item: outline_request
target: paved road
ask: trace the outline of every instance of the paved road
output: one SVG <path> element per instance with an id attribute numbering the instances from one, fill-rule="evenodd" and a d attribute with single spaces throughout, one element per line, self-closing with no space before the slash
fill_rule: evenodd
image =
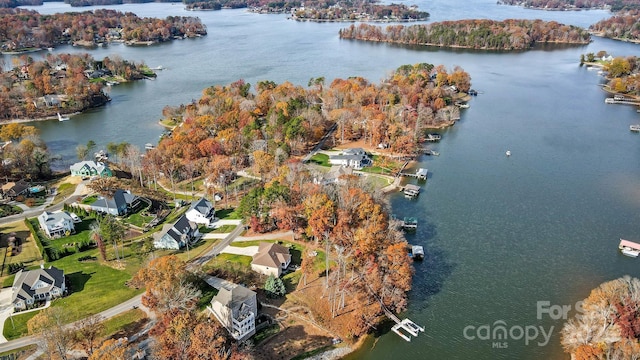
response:
<path id="1" fill-rule="evenodd" d="M 244 231 L 244 226 L 239 225 L 219 243 L 206 253 L 199 257 L 192 260 L 188 266 L 190 270 L 200 267 L 207 262 L 216 256 L 238 236 Z M 141 306 L 141 300 L 142 294 L 135 297 L 115 306 L 100 313 L 104 318 L 109 318 L 125 312 L 131 309 L 135 306 L 138 306 L 146 312 L 149 310 Z M 16 349 L 33 344 L 37 344 L 40 339 L 36 336 L 27 336 L 0 344 L 0 353 Z"/>
<path id="2" fill-rule="evenodd" d="M 325 142 L 337 128 L 337 124 L 334 124 L 328 131 L 320 140 L 312 150 L 311 152 L 304 157 L 302 161 L 303 163 L 307 163 L 315 153 L 316 153 L 321 149 Z"/>
<path id="3" fill-rule="evenodd" d="M 220 242 L 218 243 L 210 250 L 201 256 L 195 259 L 193 259 L 189 265 L 189 270 L 194 270 L 195 267 L 199 267 L 203 265 L 210 260 L 216 256 L 225 248 L 237 237 L 244 231 L 244 226 L 239 225 Z"/>

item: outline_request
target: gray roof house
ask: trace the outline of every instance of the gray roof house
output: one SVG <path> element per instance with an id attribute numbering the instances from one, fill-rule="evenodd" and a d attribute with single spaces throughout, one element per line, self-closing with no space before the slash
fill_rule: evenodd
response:
<path id="1" fill-rule="evenodd" d="M 272 275 L 278 277 L 281 275 L 282 271 L 288 267 L 291 261 L 291 256 L 288 248 L 276 243 L 261 242 L 258 248 L 258 252 L 253 257 L 251 264 L 252 270 L 265 275 Z"/>
<path id="2" fill-rule="evenodd" d="M 367 153 L 361 148 L 352 148 L 343 150 L 340 154 L 336 155 L 331 155 L 329 158 L 329 163 L 333 165 L 337 165 L 354 168 L 355 169 L 361 169 L 366 166 L 371 166 L 372 162 Z"/>
<path id="3" fill-rule="evenodd" d="M 155 248 L 160 249 L 172 249 L 177 250 L 192 242 L 200 237 L 197 224 L 188 220 L 184 214 L 173 224 L 165 224 L 160 232 L 153 234 L 154 241 L 153 243 Z"/>
<path id="4" fill-rule="evenodd" d="M 345 177 L 353 175 L 353 169 L 349 167 L 339 166 L 335 165 L 331 167 L 329 172 L 325 173 L 314 178 L 314 183 L 322 185 L 335 184 L 339 183 Z"/>
<path id="5" fill-rule="evenodd" d="M 110 169 L 105 163 L 93 161 L 81 161 L 70 166 L 70 171 L 72 176 L 90 177 L 95 176 L 105 177 L 109 177 L 113 175 Z"/>
<path id="6" fill-rule="evenodd" d="M 236 340 L 241 341 L 245 340 L 255 334 L 255 320 L 257 316 L 257 300 L 256 293 L 240 285 L 233 284 L 227 287 L 222 285 L 217 295 L 211 300 L 211 305 L 207 308 L 229 332 Z"/>
<path id="7" fill-rule="evenodd" d="M 18 180 L 20 181 L 14 182 L 9 182 L 3 185 L 1 189 L 4 197 L 12 199 L 20 195 L 25 195 L 30 187 L 29 183 L 28 183 L 23 179 Z"/>
<path id="8" fill-rule="evenodd" d="M 67 236 L 75 232 L 74 222 L 72 217 L 67 211 L 51 212 L 44 211 L 41 215 L 38 216 L 38 221 L 41 228 L 48 237 L 53 238 Z"/>
<path id="9" fill-rule="evenodd" d="M 203 196 L 203 198 L 193 202 L 190 207 L 185 214 L 188 220 L 194 222 L 198 224 L 202 224 L 208 227 L 212 225 L 215 219 L 215 210 L 213 204 L 207 200 Z"/>
<path id="10" fill-rule="evenodd" d="M 129 191 L 119 189 L 115 191 L 113 198 L 100 197 L 90 204 L 89 208 L 95 211 L 103 213 L 108 213 L 115 216 L 125 215 L 139 203 L 140 199 Z"/>
<path id="11" fill-rule="evenodd" d="M 28 271 L 20 270 L 15 276 L 12 288 L 12 303 L 15 310 L 24 310 L 37 301 L 46 301 L 63 295 L 65 291 L 65 280 L 63 270 L 51 266 L 47 269 L 42 268 Z"/>

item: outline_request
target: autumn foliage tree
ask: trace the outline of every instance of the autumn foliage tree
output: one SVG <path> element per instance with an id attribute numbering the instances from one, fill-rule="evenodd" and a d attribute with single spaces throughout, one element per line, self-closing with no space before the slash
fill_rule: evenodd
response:
<path id="1" fill-rule="evenodd" d="M 186 263 L 174 255 L 170 255 L 151 260 L 149 264 L 138 271 L 131 281 L 131 285 L 147 288 L 142 300 L 142 304 L 161 314 L 169 314 L 192 310 L 196 302 L 200 295 L 200 292 L 190 280 L 191 273 L 186 270 Z"/>
<path id="2" fill-rule="evenodd" d="M 565 323 L 561 335 L 561 342 L 566 352 L 571 353 L 573 358 L 577 360 L 616 359 L 632 359 L 640 353 L 640 280 L 626 276 L 621 278 L 601 284 L 598 288 L 594 289 L 584 301 L 582 307 L 582 313 Z"/>

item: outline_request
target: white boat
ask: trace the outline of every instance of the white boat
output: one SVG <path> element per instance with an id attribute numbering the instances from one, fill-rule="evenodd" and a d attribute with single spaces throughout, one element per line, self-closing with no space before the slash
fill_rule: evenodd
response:
<path id="1" fill-rule="evenodd" d="M 636 124 L 634 125 L 630 125 L 630 131 L 639 132 L 640 132 L 640 124 Z"/>
<path id="2" fill-rule="evenodd" d="M 621 250 L 622 254 L 626 256 L 635 258 L 639 256 L 640 254 L 640 244 L 630 241 L 624 239 L 620 239 L 619 249 Z"/>
<path id="3" fill-rule="evenodd" d="M 506 154 L 507 157 L 511 156 L 511 154 L 510 150 L 508 150 L 507 149 Z"/>
<path id="4" fill-rule="evenodd" d="M 460 108 L 461 108 L 465 109 L 470 107 L 470 105 L 463 103 L 457 103 L 459 104 L 455 104 Z"/>
<path id="5" fill-rule="evenodd" d="M 431 155 L 438 156 L 440 155 L 439 152 L 431 150 Z"/>
<path id="6" fill-rule="evenodd" d="M 65 121 L 71 119 L 68 116 L 64 116 L 64 117 L 60 115 L 62 114 L 58 113 L 57 112 L 58 120 L 61 121 Z"/>

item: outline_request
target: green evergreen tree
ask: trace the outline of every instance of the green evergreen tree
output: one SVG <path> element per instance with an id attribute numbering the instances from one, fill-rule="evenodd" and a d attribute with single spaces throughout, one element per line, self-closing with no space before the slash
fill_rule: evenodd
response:
<path id="1" fill-rule="evenodd" d="M 266 279 L 265 285 L 265 290 L 268 297 L 275 298 L 283 297 L 286 293 L 286 289 L 284 284 L 282 280 L 278 277 L 271 275 Z"/>

